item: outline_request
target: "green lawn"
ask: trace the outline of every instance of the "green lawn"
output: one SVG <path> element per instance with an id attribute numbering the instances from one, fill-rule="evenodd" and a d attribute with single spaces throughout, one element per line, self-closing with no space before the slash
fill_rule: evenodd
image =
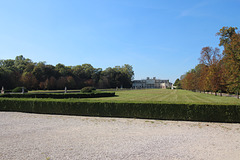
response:
<path id="1" fill-rule="evenodd" d="M 15 111 L 35 113 L 60 114 L 88 116 L 102 116 L 117 117 L 140 118 L 160 119 L 171 120 L 186 120 L 197 121 L 220 122 L 240 122 L 240 100 L 232 97 L 222 97 L 213 95 L 182 90 L 156 89 L 148 89 L 144 90 L 122 90 L 114 92 L 117 96 L 113 97 L 91 98 L 66 98 L 62 99 L 46 98 L 0 98 L 0 111 Z"/>
<path id="2" fill-rule="evenodd" d="M 240 105 L 240 100 L 236 98 L 230 97 L 223 97 L 207 94 L 183 90 L 158 89 L 145 89 L 143 90 L 123 90 L 115 91 L 116 95 L 115 97 L 90 98 L 85 98 L 77 99 L 79 98 L 61 99 L 54 99 L 48 98 L 38 99 L 41 101 L 64 101 L 85 102 L 112 102 L 119 103 L 123 102 L 142 103 L 164 103 L 183 104 L 181 103 L 188 104 L 219 104 Z M 21 98 L 23 101 L 23 99 L 28 100 L 32 100 L 29 98 Z"/>
<path id="3" fill-rule="evenodd" d="M 117 91 L 115 92 L 117 96 L 116 97 L 96 98 L 81 99 L 80 101 L 84 101 L 111 102 L 141 102 L 168 103 L 195 103 L 200 104 L 198 103 L 209 104 L 235 104 L 240 105 L 240 100 L 236 98 L 230 97 L 223 97 L 207 94 L 194 92 L 183 90 L 179 90 L 159 89 L 148 89 L 144 90 L 129 90 Z"/>

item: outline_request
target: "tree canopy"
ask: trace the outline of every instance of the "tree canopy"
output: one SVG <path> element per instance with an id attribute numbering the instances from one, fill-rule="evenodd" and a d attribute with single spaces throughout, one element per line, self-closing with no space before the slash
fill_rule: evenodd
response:
<path id="1" fill-rule="evenodd" d="M 186 73 L 181 81 L 182 86 L 184 89 L 193 90 L 207 91 L 218 92 L 234 92 L 238 94 L 240 89 L 240 33 L 237 31 L 238 27 L 222 27 L 217 34 L 220 38 L 219 46 L 223 46 L 224 50 L 221 54 L 218 48 L 213 49 L 212 47 L 203 47 L 200 54 L 199 63 L 194 69 Z"/>
<path id="2" fill-rule="evenodd" d="M 121 66 L 109 67 L 104 70 L 101 68 L 95 68 L 90 64 L 85 64 L 73 66 L 66 66 L 60 63 L 55 66 L 47 64 L 44 62 L 34 62 L 28 58 L 26 58 L 22 55 L 15 57 L 15 60 L 10 59 L 4 60 L 0 60 L 0 86 L 4 86 L 5 89 L 12 89 L 19 86 L 24 86 L 29 89 L 62 89 L 66 86 L 70 89 L 80 89 L 87 86 L 91 86 L 97 88 L 114 88 L 124 86 L 122 87 L 128 88 L 132 86 L 132 81 L 134 74 L 133 67 L 128 64 Z"/>

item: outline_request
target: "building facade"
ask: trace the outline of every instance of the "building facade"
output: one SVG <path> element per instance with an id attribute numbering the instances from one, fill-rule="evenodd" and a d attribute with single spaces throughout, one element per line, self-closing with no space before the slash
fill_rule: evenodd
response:
<path id="1" fill-rule="evenodd" d="M 160 88 L 164 89 L 168 88 L 172 88 L 173 84 L 168 81 L 170 80 L 164 80 L 156 79 L 156 77 L 153 77 L 153 79 L 150 79 L 148 76 L 147 79 L 138 80 L 134 80 L 132 84 L 132 87 L 136 89 L 153 88 Z"/>

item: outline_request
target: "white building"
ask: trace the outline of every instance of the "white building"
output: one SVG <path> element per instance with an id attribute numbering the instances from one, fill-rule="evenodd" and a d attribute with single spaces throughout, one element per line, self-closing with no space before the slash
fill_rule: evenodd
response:
<path id="1" fill-rule="evenodd" d="M 153 79 L 150 79 L 148 76 L 147 79 L 139 80 L 134 80 L 132 84 L 132 87 L 135 88 L 139 89 L 144 88 L 161 88 L 165 89 L 170 87 L 171 89 L 173 84 L 168 81 L 170 80 L 164 80 L 156 79 L 156 77 L 153 77 Z"/>

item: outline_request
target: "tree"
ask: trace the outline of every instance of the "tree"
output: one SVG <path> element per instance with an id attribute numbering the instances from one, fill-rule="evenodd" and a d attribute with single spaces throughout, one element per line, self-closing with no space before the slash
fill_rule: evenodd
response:
<path id="1" fill-rule="evenodd" d="M 99 88 L 110 88 L 110 84 L 108 80 L 107 76 L 106 76 L 102 74 L 101 75 L 98 85 Z"/>
<path id="2" fill-rule="evenodd" d="M 32 73 L 28 72 L 24 72 L 21 77 L 21 81 L 23 85 L 24 86 L 28 89 L 37 89 L 38 83 L 37 79 L 35 77 Z"/>
<path id="3" fill-rule="evenodd" d="M 216 35 L 221 37 L 219 38 L 220 40 L 219 46 L 224 46 L 224 48 L 226 44 L 230 44 L 232 37 L 232 36 L 236 34 L 236 30 L 239 28 L 236 27 L 223 27 Z"/>
<path id="4" fill-rule="evenodd" d="M 22 55 L 15 57 L 15 60 L 8 59 L 6 60 L 0 60 L 0 86 L 4 86 L 5 88 L 10 89 L 20 86 L 24 85 L 30 89 L 62 89 L 66 86 L 73 89 L 78 88 L 82 88 L 88 86 L 112 88 L 124 86 L 125 87 L 131 87 L 134 73 L 131 65 L 126 64 L 121 67 L 120 66 L 116 66 L 113 68 L 110 67 L 103 71 L 101 68 L 95 68 L 90 64 L 85 64 L 74 66 L 66 66 L 60 63 L 55 66 L 51 65 L 47 65 L 46 62 L 32 62 L 30 59 L 26 58 Z"/>
<path id="5" fill-rule="evenodd" d="M 14 65 L 15 61 L 10 59 L 6 59 L 8 60 L 0 60 L 0 67 L 11 69 L 11 70 L 14 69 Z"/>
<path id="6" fill-rule="evenodd" d="M 46 67 L 45 63 L 41 62 L 37 63 L 34 67 L 34 68 L 32 72 L 35 77 L 36 77 L 39 82 L 44 82 L 47 78 L 46 74 L 45 73 L 45 65 Z"/>
<path id="7" fill-rule="evenodd" d="M 225 66 L 227 71 L 229 72 L 225 73 L 228 75 L 227 84 L 229 89 L 236 92 L 237 93 L 237 97 L 239 98 L 240 80 L 240 34 L 238 33 L 237 33 L 233 35 L 232 34 L 230 43 L 225 45 L 224 56 Z"/>
<path id="8" fill-rule="evenodd" d="M 201 91 L 205 91 L 203 92 L 208 91 L 210 90 L 209 82 L 207 76 L 209 68 L 209 67 L 203 64 L 202 65 L 200 73 L 199 77 L 200 75 L 198 82 L 200 92 Z"/>
<path id="9" fill-rule="evenodd" d="M 62 76 L 71 76 L 71 68 L 59 63 L 58 63 L 55 68 L 57 72 L 60 72 L 58 73 Z"/>
<path id="10" fill-rule="evenodd" d="M 194 69 L 190 70 L 192 71 L 187 72 L 182 81 L 182 85 L 183 89 L 195 91 L 196 89 L 196 73 Z"/>
<path id="11" fill-rule="evenodd" d="M 66 76 L 66 82 L 67 80 L 66 86 L 70 89 L 74 89 L 76 87 L 76 83 L 73 77 L 72 76 L 68 76 L 67 78 Z"/>
<path id="12" fill-rule="evenodd" d="M 209 87 L 212 92 L 215 92 L 215 96 L 216 94 L 216 93 L 219 89 L 220 91 L 220 78 L 218 72 L 219 74 L 219 71 L 217 67 L 217 64 L 215 63 L 213 64 L 209 67 L 207 76 L 209 85 L 211 86 Z"/>
<path id="13" fill-rule="evenodd" d="M 0 86 L 4 86 L 6 90 L 7 89 L 12 89 L 16 87 L 19 83 L 19 77 L 20 77 L 18 73 L 18 72 L 12 70 L 8 68 L 0 67 Z"/>
<path id="14" fill-rule="evenodd" d="M 225 84 L 226 82 L 228 91 L 236 92 L 237 93 L 237 97 L 239 98 L 240 80 L 240 36 L 239 31 L 237 34 L 236 30 L 239 28 L 235 27 L 223 27 L 217 34 L 219 37 L 220 35 L 220 41 L 219 46 L 223 46 L 224 48 L 223 54 L 224 56 L 223 61 L 224 63 L 225 73 L 227 76 L 226 80 L 225 78 Z"/>
<path id="15" fill-rule="evenodd" d="M 226 92 L 227 90 L 226 91 L 227 87 L 227 80 L 228 78 L 226 73 L 227 73 L 226 67 L 225 66 L 224 59 L 222 59 L 222 61 L 221 59 L 217 65 L 218 71 L 218 76 L 220 77 L 219 88 L 220 94 L 222 97 L 222 92 Z"/>
<path id="16" fill-rule="evenodd" d="M 175 85 L 177 89 L 181 89 L 181 82 L 179 78 L 175 80 L 174 87 Z"/>
<path id="17" fill-rule="evenodd" d="M 212 47 L 204 47 L 203 49 L 202 47 L 201 55 L 200 59 L 199 57 L 200 64 L 203 64 L 207 66 L 213 65 L 212 64 L 217 62 L 218 60 L 222 58 L 222 56 L 218 53 L 220 53 L 220 49 L 218 48 L 213 49 Z"/>
<path id="18" fill-rule="evenodd" d="M 128 64 L 123 64 L 125 65 L 120 68 L 121 76 L 121 83 L 124 87 L 128 88 L 132 87 L 132 81 L 134 78 L 134 73 L 133 68 L 132 66 Z"/>
<path id="19" fill-rule="evenodd" d="M 94 71 L 93 75 L 92 73 L 92 78 L 93 84 L 96 88 L 97 87 L 101 76 L 102 70 L 101 68 L 95 68 Z"/>
<path id="20" fill-rule="evenodd" d="M 52 89 L 56 89 L 56 83 L 57 81 L 55 77 L 51 76 L 50 78 L 46 79 L 46 81 L 44 83 L 44 89 L 49 89 L 47 90 Z"/>
<path id="21" fill-rule="evenodd" d="M 66 77 L 61 77 L 57 80 L 56 84 L 58 89 L 64 89 L 66 86 L 67 82 Z"/>
<path id="22" fill-rule="evenodd" d="M 131 65 L 125 64 L 124 66 L 120 67 L 121 66 L 116 66 L 113 68 L 109 67 L 105 69 L 102 73 L 101 77 L 104 77 L 104 84 L 106 85 L 108 82 L 108 86 L 111 88 L 114 88 L 124 86 L 122 87 L 130 88 L 132 86 L 132 82 L 134 74 L 134 73 L 133 69 Z M 103 83 L 103 78 L 101 81 L 102 85 Z M 106 80 L 105 78 L 107 78 L 107 82 Z"/>
<path id="23" fill-rule="evenodd" d="M 24 56 L 23 58 L 23 55 L 19 55 L 21 56 L 17 56 L 15 59 L 14 64 L 15 66 L 18 70 L 18 72 L 23 73 L 24 69 L 26 68 L 27 64 L 32 63 L 32 61 L 31 60 L 27 58 L 27 60 Z"/>
<path id="24" fill-rule="evenodd" d="M 213 49 L 212 47 L 204 47 L 201 52 L 201 56 L 199 60 L 201 65 L 203 65 L 206 67 L 204 71 L 206 73 L 202 74 L 200 72 L 200 75 L 205 76 L 205 78 L 203 77 L 199 78 L 204 81 L 200 82 L 201 85 L 204 86 L 204 90 L 210 90 L 216 93 L 218 91 L 221 89 L 220 84 L 221 80 L 221 76 L 219 75 L 220 69 L 219 67 L 218 69 L 218 64 L 222 58 L 221 54 L 220 53 L 220 49 L 218 48 Z M 203 84 L 204 83 L 206 84 Z"/>

